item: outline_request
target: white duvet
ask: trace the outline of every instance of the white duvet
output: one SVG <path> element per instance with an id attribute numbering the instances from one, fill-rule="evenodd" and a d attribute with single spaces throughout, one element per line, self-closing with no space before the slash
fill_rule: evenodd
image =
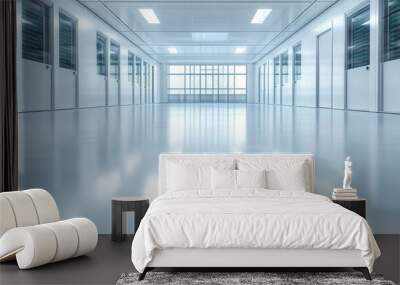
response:
<path id="1" fill-rule="evenodd" d="M 371 272 L 374 261 L 381 254 L 366 219 L 330 201 L 327 197 L 306 192 L 248 189 L 233 191 L 183 191 L 167 193 L 154 200 L 142 221 L 134 238 L 132 246 L 132 261 L 136 269 L 141 273 L 152 258 L 155 249 L 176 248 L 256 248 L 325 249 L 359 249 L 367 266 Z"/>

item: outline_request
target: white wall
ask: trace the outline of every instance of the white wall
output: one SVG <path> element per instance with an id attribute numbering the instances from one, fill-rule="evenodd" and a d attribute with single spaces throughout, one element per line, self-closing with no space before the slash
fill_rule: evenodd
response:
<path id="1" fill-rule="evenodd" d="M 259 68 L 254 65 L 256 64 L 247 64 L 247 103 L 258 103 L 258 77 L 257 70 Z"/>
<path id="2" fill-rule="evenodd" d="M 54 64 L 53 71 L 54 85 L 53 89 L 57 90 L 61 80 L 58 62 L 58 15 L 61 8 L 77 20 L 78 70 L 78 107 L 90 107 L 105 106 L 105 98 L 98 93 L 95 79 L 96 73 L 96 40 L 97 32 L 100 32 L 107 37 L 108 46 L 111 39 L 120 45 L 120 69 L 121 67 L 120 88 L 121 104 L 126 104 L 132 101 L 132 93 L 128 91 L 130 82 L 128 82 L 128 50 L 149 63 L 155 66 L 155 102 L 159 101 L 158 75 L 159 63 L 151 58 L 127 39 L 103 21 L 81 4 L 74 0 L 43 0 L 44 3 L 49 4 L 54 15 L 52 23 L 54 28 L 53 39 L 53 60 Z M 18 83 L 19 111 L 29 111 L 29 105 L 24 104 L 24 99 L 30 94 L 22 94 L 30 91 L 24 90 L 23 85 L 22 51 L 21 26 L 21 0 L 18 0 L 18 47 L 17 51 L 18 79 Z M 63 98 L 63 100 L 55 103 L 58 109 L 66 108 L 70 108 L 70 98 Z M 50 105 L 52 98 L 42 98 Z M 56 93 L 53 100 L 59 100 Z"/>
<path id="3" fill-rule="evenodd" d="M 159 89 L 160 94 L 159 103 L 167 103 L 168 101 L 168 64 L 161 64 L 159 69 L 160 73 L 160 78 L 159 83 L 160 91 Z"/>
<path id="4" fill-rule="evenodd" d="M 400 113 L 400 82 L 399 78 L 400 70 L 400 59 L 384 62 L 383 65 L 383 95 L 384 93 L 383 100 L 383 112 L 396 113 Z"/>
<path id="5" fill-rule="evenodd" d="M 333 108 L 342 109 L 346 108 L 346 98 L 355 97 L 360 94 L 346 94 L 346 80 L 347 74 L 345 66 L 346 56 L 346 17 L 370 2 L 370 57 L 369 74 L 367 82 L 360 82 L 356 84 L 366 84 L 368 89 L 368 95 L 361 97 L 364 102 L 359 102 L 360 110 L 373 111 L 381 111 L 400 112 L 400 102 L 398 95 L 395 91 L 400 89 L 400 81 L 393 78 L 393 73 L 389 71 L 395 69 L 400 70 L 400 61 L 381 64 L 380 60 L 380 52 L 382 44 L 379 40 L 381 37 L 381 22 L 378 16 L 382 8 L 378 0 L 365 1 L 363 0 L 355 0 L 349 1 L 344 0 L 339 2 L 326 11 L 265 56 L 255 64 L 258 71 L 258 66 L 265 63 L 269 60 L 273 63 L 273 58 L 278 55 L 287 50 L 289 51 L 289 73 L 292 73 L 291 63 L 293 56 L 293 48 L 297 43 L 302 43 L 302 78 L 300 83 L 300 95 L 295 100 L 297 106 L 305 106 L 316 107 L 317 99 L 317 84 L 316 80 L 317 76 L 317 36 L 328 29 L 332 29 L 333 37 L 333 64 L 332 77 L 333 85 L 332 91 L 333 97 Z M 273 78 L 273 73 L 271 71 L 269 80 L 272 86 Z M 381 95 L 383 97 L 383 102 L 382 108 L 379 104 Z M 382 68 L 384 79 L 381 84 Z M 269 85 L 269 90 L 273 92 L 273 87 Z M 356 101 L 359 99 L 355 98 L 351 101 Z M 292 80 L 289 81 L 292 86 Z M 257 75 L 255 79 L 257 82 Z"/>

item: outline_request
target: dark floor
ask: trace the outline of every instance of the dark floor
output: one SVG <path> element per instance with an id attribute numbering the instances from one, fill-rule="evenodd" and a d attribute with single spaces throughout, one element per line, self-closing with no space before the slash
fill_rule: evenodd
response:
<path id="1" fill-rule="evenodd" d="M 19 270 L 15 262 L 0 264 L 0 285 L 17 284 L 115 284 L 122 273 L 135 270 L 130 260 L 131 242 L 131 238 L 125 241 L 120 243 L 111 242 L 110 236 L 102 235 L 99 238 L 98 245 L 95 251 L 88 256 L 84 256 L 28 270 Z"/>
<path id="2" fill-rule="evenodd" d="M 0 285 L 17 284 L 115 284 L 121 274 L 125 272 L 133 271 L 134 269 L 130 259 L 130 254 L 131 238 L 121 243 L 115 243 L 111 241 L 109 236 L 99 236 L 99 241 L 97 249 L 90 255 L 56 263 L 29 270 L 19 270 L 15 262 L 11 262 L 0 265 Z M 376 235 L 376 239 L 382 251 L 382 255 L 377 261 L 375 265 L 375 272 L 384 274 L 385 278 L 393 281 L 399 284 L 400 272 L 400 235 Z"/>

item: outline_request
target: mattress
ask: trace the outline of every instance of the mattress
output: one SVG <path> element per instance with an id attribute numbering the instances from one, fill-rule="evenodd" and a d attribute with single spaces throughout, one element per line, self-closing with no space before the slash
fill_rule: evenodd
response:
<path id="1" fill-rule="evenodd" d="M 132 244 L 132 261 L 136 269 L 140 272 L 152 261 L 155 251 L 174 248 L 181 249 L 320 249 L 343 250 L 359 250 L 366 266 L 372 271 L 374 260 L 381 254 L 367 222 L 360 216 L 330 201 L 327 197 L 306 192 L 257 189 L 242 189 L 238 191 L 231 191 L 227 189 L 218 191 L 198 190 L 191 190 L 165 193 L 154 200 L 139 227 Z"/>

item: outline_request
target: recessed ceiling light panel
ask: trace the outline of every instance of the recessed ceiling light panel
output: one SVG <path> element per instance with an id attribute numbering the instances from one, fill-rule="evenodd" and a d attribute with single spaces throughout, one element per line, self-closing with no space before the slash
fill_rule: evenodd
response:
<path id="1" fill-rule="evenodd" d="M 272 11 L 271 9 L 258 9 L 253 17 L 251 21 L 251 24 L 262 24 Z"/>
<path id="2" fill-rule="evenodd" d="M 178 53 L 176 48 L 174 47 L 168 47 L 168 52 L 171 54 L 177 54 Z"/>
<path id="3" fill-rule="evenodd" d="M 160 22 L 158 18 L 153 9 L 139 9 L 139 11 L 149 24 L 160 24 Z"/>
<path id="4" fill-rule="evenodd" d="M 227 40 L 228 36 L 228 33 L 224 32 L 193 32 L 192 35 L 192 40 L 195 41 L 210 42 L 219 41 L 223 41 Z"/>
<path id="5" fill-rule="evenodd" d="M 246 47 L 238 47 L 235 49 L 235 53 L 237 54 L 241 54 L 246 53 L 246 49 L 247 51 Z"/>

